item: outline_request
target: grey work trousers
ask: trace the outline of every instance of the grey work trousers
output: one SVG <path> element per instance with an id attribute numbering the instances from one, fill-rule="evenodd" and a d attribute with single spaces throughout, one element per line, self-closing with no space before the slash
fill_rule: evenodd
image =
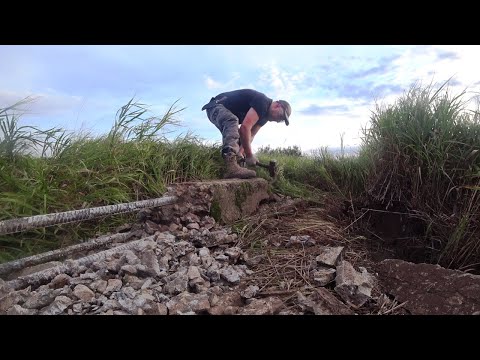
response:
<path id="1" fill-rule="evenodd" d="M 239 118 L 235 115 L 222 104 L 218 104 L 211 108 L 207 109 L 207 116 L 210 121 L 219 129 L 222 135 L 222 155 L 224 155 L 232 152 L 237 155 L 239 150 L 240 145 L 239 124 Z"/>

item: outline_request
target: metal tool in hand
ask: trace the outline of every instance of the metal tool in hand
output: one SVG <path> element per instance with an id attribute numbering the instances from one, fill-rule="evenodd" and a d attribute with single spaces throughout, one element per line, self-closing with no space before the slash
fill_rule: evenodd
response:
<path id="1" fill-rule="evenodd" d="M 269 175 L 272 177 L 275 177 L 277 172 L 277 164 L 276 160 L 271 160 L 268 165 L 266 164 L 261 163 L 257 161 L 256 166 L 259 166 L 265 168 L 269 171 Z M 241 158 L 239 161 L 239 164 L 244 167 L 246 166 L 246 162 L 245 158 Z"/>

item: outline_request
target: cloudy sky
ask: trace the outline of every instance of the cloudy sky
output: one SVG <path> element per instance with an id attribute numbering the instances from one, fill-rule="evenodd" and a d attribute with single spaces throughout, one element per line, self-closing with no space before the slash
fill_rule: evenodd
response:
<path id="1" fill-rule="evenodd" d="M 177 101 L 177 109 L 186 108 L 176 115 L 182 125 L 175 134 L 190 132 L 207 141 L 220 142 L 222 136 L 201 110 L 202 105 L 218 93 L 243 88 L 253 88 L 274 99 L 284 99 L 290 102 L 293 109 L 290 126 L 268 122 L 255 137 L 254 150 L 260 146 L 283 147 L 296 145 L 306 151 L 324 146 L 339 147 L 342 133 L 346 145 L 355 146 L 361 143 L 361 128 L 367 126 L 376 102 L 392 103 L 417 80 L 423 83 L 442 82 L 453 76 L 449 86 L 454 93 L 466 89 L 471 92 L 480 91 L 480 46 L 371 45 L 367 46 L 322 45 L 232 45 L 228 46 L 180 45 L 117 46 L 104 45 L 86 46 L 76 45 L 0 46 L 0 107 L 8 106 L 30 94 L 38 97 L 21 119 L 23 125 L 32 125 L 44 128 L 55 126 L 76 132 L 87 131 L 96 134 L 106 134 L 113 124 L 117 110 L 132 98 L 149 105 L 153 115 L 162 115 Z"/>

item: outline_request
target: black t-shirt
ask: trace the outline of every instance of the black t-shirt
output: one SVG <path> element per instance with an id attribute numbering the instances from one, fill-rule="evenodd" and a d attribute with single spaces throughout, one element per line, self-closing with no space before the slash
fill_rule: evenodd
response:
<path id="1" fill-rule="evenodd" d="M 241 124 L 248 111 L 251 107 L 255 109 L 259 117 L 257 124 L 261 126 L 265 125 L 268 120 L 267 118 L 268 110 L 273 100 L 269 98 L 263 93 L 250 89 L 243 89 L 222 93 L 214 97 L 222 104 L 234 114 L 238 117 L 240 125 Z M 221 100 L 224 96 L 227 99 Z"/>

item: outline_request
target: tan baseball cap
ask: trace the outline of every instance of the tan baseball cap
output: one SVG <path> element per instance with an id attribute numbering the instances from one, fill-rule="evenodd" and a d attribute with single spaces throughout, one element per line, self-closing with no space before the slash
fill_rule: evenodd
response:
<path id="1" fill-rule="evenodd" d="M 284 117 L 285 123 L 288 127 L 289 123 L 289 118 L 291 114 L 291 107 L 289 103 L 287 101 L 283 100 L 278 100 L 277 102 L 281 104 L 281 105 L 284 110 Z"/>

